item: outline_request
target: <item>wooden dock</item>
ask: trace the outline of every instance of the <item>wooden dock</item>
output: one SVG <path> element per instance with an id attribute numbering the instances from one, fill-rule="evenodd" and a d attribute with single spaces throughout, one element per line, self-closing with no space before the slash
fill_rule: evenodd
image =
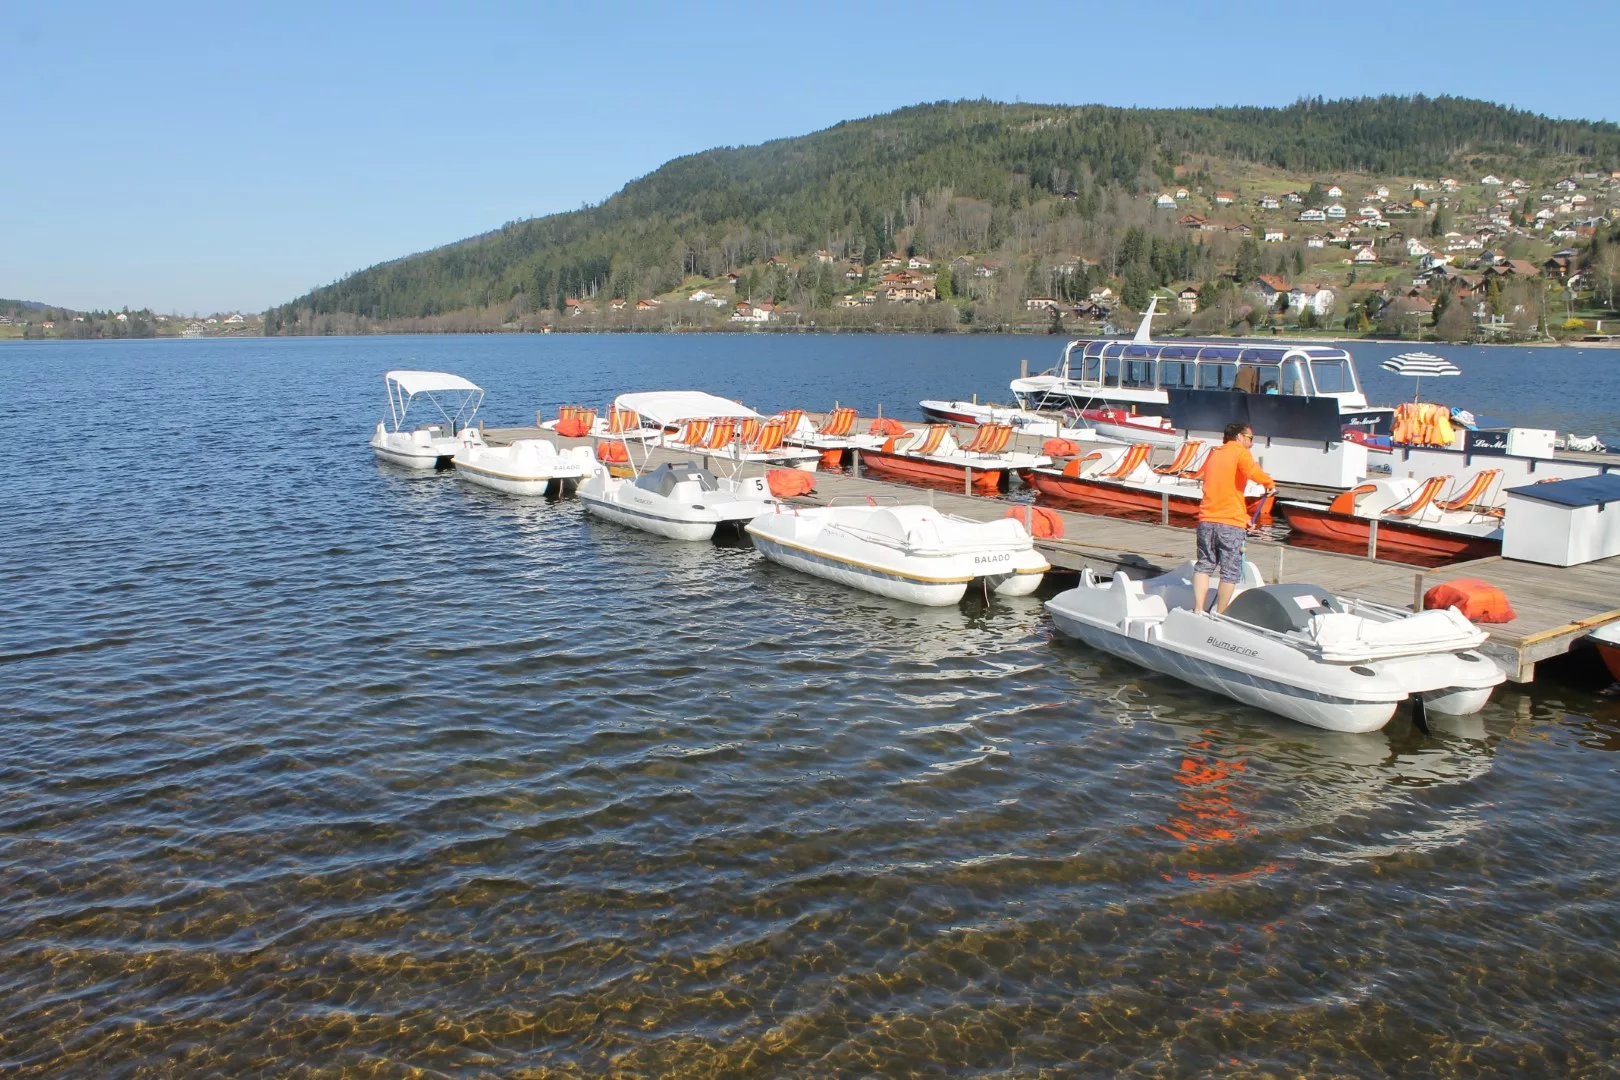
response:
<path id="1" fill-rule="evenodd" d="M 1503 589 L 1518 616 L 1512 622 L 1489 625 L 1490 639 L 1482 651 L 1500 664 L 1513 682 L 1531 682 L 1538 661 L 1562 654 L 1593 628 L 1620 619 L 1620 557 L 1568 568 L 1538 565 L 1493 557 L 1429 570 L 1376 558 L 1309 549 L 1267 539 L 1251 539 L 1246 554 L 1268 580 L 1308 581 L 1336 592 L 1394 606 L 1417 608 L 1427 587 L 1463 576 L 1482 579 Z M 1064 525 L 1064 538 L 1037 540 L 1037 547 L 1057 569 L 1076 572 L 1087 567 L 1104 574 L 1120 569 L 1144 575 L 1166 571 L 1194 556 L 1194 532 L 1189 528 L 1057 509 Z M 975 520 L 991 520 L 1030 503 L 1032 493 L 1022 488 L 1005 497 L 974 496 L 857 476 L 858 467 L 849 471 L 816 472 L 816 491 L 791 501 L 804 505 L 882 497 L 904 503 L 926 503 L 957 516 Z M 564 439 L 534 428 L 486 429 L 485 439 L 497 444 L 540 435 L 563 445 L 589 444 L 590 439 Z M 652 449 L 652 463 L 702 457 L 685 451 Z M 763 466 L 747 464 L 743 475 L 761 475 Z"/>

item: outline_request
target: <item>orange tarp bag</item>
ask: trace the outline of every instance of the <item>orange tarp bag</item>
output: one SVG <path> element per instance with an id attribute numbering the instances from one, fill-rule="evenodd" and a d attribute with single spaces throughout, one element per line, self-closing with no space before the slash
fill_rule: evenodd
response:
<path id="1" fill-rule="evenodd" d="M 796 469 L 769 469 L 767 473 L 767 484 L 773 496 L 777 498 L 786 498 L 808 494 L 814 491 L 814 477 L 812 473 Z"/>
<path id="2" fill-rule="evenodd" d="M 1424 593 L 1423 604 L 1424 610 L 1451 607 L 1456 607 L 1469 621 L 1487 623 L 1507 622 L 1516 618 L 1516 614 L 1501 589 L 1478 578 L 1464 578 L 1445 582 L 1430 588 Z"/>
<path id="3" fill-rule="evenodd" d="M 1081 453 L 1081 449 L 1077 443 L 1071 440 L 1062 438 L 1049 438 L 1043 443 L 1041 450 L 1042 455 L 1056 458 L 1063 457 L 1075 457 Z"/>
<path id="4" fill-rule="evenodd" d="M 563 437 L 572 438 L 580 438 L 590 433 L 591 423 L 579 415 L 568 415 L 558 421 L 555 428 L 556 434 Z"/>
<path id="5" fill-rule="evenodd" d="M 627 448 L 622 442 L 604 442 L 597 447 L 596 454 L 599 461 L 606 463 L 627 463 L 629 459 Z"/>
<path id="6" fill-rule="evenodd" d="M 1039 539 L 1061 539 L 1065 533 L 1061 517 L 1054 511 L 1043 507 L 1029 506 L 1011 507 L 1003 517 L 1017 520 L 1024 524 L 1032 537 Z"/>
<path id="7" fill-rule="evenodd" d="M 868 433 L 876 435 L 897 436 L 903 434 L 906 430 L 904 424 L 891 418 L 878 418 L 873 421 Z"/>

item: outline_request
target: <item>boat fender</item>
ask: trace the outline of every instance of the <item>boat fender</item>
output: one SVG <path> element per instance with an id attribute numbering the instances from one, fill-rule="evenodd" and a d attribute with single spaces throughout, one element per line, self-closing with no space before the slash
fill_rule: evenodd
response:
<path id="1" fill-rule="evenodd" d="M 1501 589 L 1485 581 L 1475 578 L 1456 579 L 1433 586 L 1424 593 L 1423 606 L 1425 610 L 1455 607 L 1466 618 L 1473 622 L 1494 623 L 1508 622 L 1516 618 L 1516 613 Z"/>
<path id="2" fill-rule="evenodd" d="M 1061 539 L 1064 535 L 1064 525 L 1061 517 L 1051 509 L 1030 505 L 1009 508 L 1003 517 L 1021 521 L 1032 537 L 1040 539 Z"/>

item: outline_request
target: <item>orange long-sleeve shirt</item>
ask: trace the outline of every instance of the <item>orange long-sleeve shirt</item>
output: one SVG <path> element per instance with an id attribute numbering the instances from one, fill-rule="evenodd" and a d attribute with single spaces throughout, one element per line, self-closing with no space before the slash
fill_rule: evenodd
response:
<path id="1" fill-rule="evenodd" d="M 1248 526 L 1249 516 L 1243 492 L 1248 482 L 1254 481 L 1269 489 L 1275 486 L 1273 479 L 1261 469 L 1249 450 L 1240 440 L 1225 443 L 1211 451 L 1203 471 L 1199 521 L 1229 525 L 1241 528 Z"/>

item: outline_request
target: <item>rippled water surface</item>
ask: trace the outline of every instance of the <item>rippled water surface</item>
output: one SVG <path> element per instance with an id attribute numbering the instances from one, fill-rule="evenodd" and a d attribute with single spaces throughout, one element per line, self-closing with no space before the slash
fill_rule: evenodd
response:
<path id="1" fill-rule="evenodd" d="M 920 396 L 1001 395 L 1021 356 L 1047 367 L 1052 343 L 1031 339 L 554 337 L 50 344 L 0 348 L 1 414 L 18 450 L 1 481 L 0 642 L 0 1074 L 11 1076 L 387 1076 L 1270 1075 L 1351 1076 L 1606 1075 L 1615 1068 L 1620 989 L 1620 703 L 1575 679 L 1501 690 L 1486 712 L 1420 738 L 1404 720 L 1373 736 L 1328 735 L 1236 706 L 1056 639 L 1037 599 L 924 611 L 767 567 L 750 549 L 674 543 L 583 518 L 576 503 L 503 498 L 378 466 L 364 446 L 387 366 L 447 367 L 486 385 L 492 424 L 625 390 L 692 386 L 740 396 L 763 408 L 843 402 L 912 416 Z M 1482 358 L 1457 385 L 1568 420 L 1615 415 L 1606 355 L 1530 352 Z M 1562 381 L 1607 386 L 1611 404 L 1532 399 L 1508 385 L 1524 354 Z"/>

